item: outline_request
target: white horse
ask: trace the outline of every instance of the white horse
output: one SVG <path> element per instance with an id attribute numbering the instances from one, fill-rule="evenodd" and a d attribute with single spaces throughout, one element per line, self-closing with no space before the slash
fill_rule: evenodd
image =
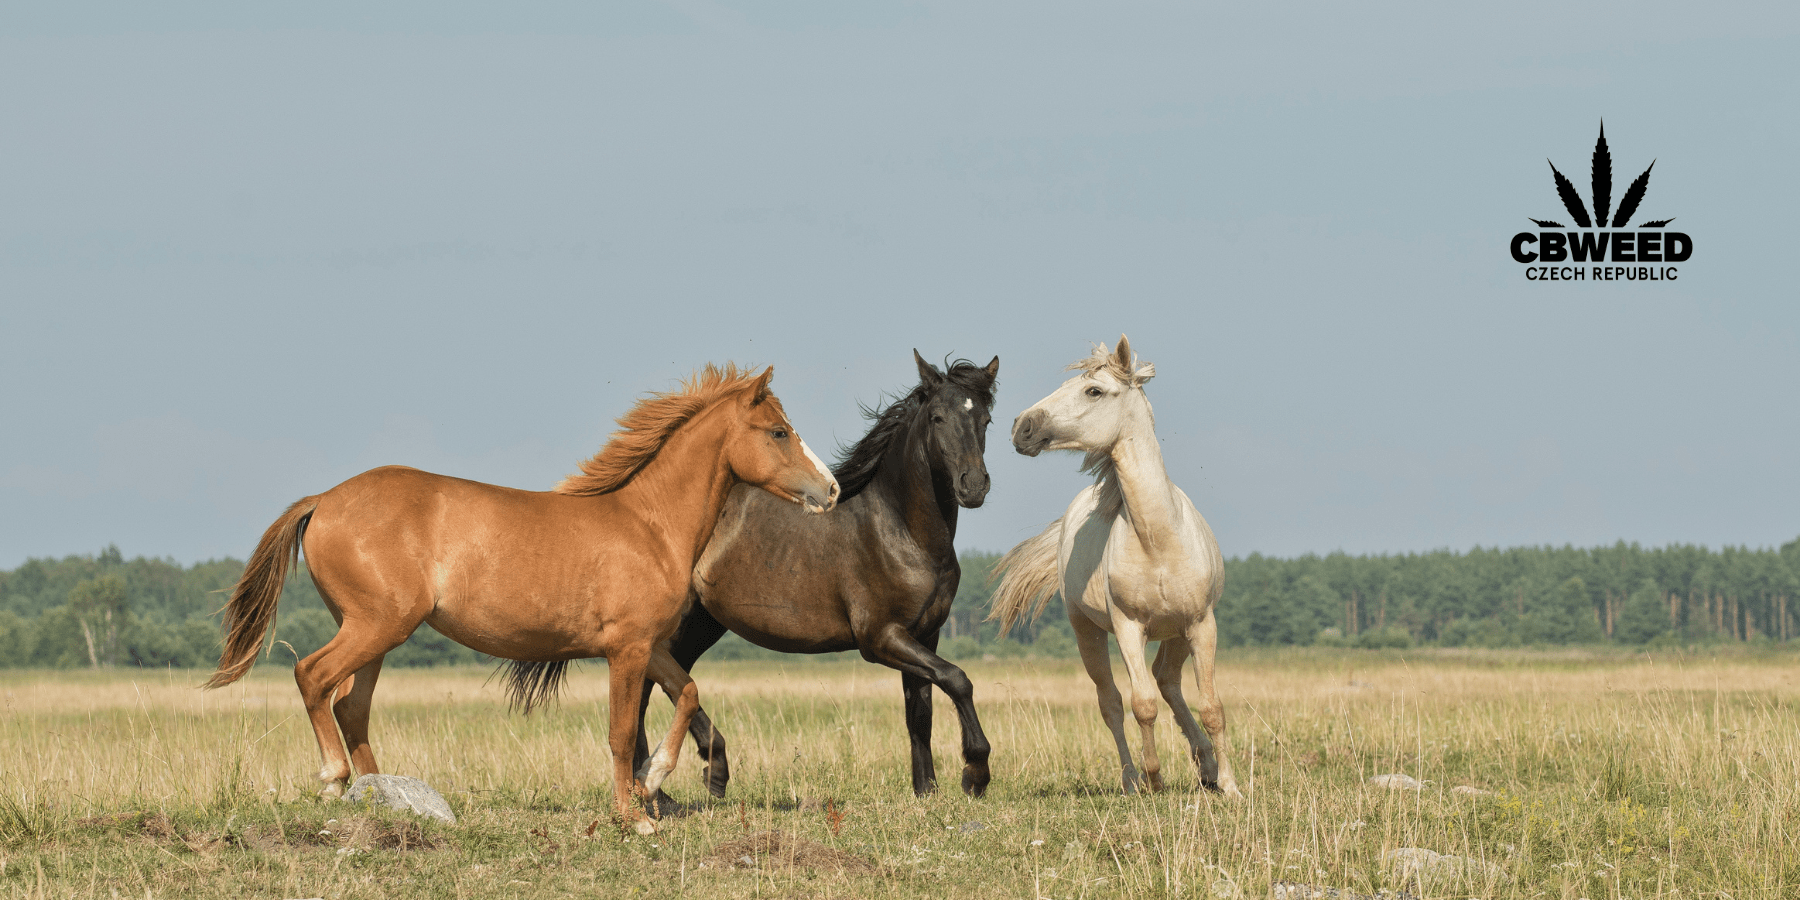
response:
<path id="1" fill-rule="evenodd" d="M 1154 737 L 1158 688 L 1188 741 L 1205 788 L 1241 798 L 1225 750 L 1225 714 L 1213 684 L 1217 631 L 1214 609 L 1223 585 L 1222 556 L 1211 530 L 1185 494 L 1168 479 L 1143 385 L 1154 376 L 1154 366 L 1135 360 L 1123 334 L 1114 354 L 1102 346 L 1067 368 L 1080 372 L 1016 418 L 1011 437 L 1017 452 L 1034 457 L 1046 449 L 1084 452 L 1083 471 L 1097 475 L 1095 483 L 1079 492 L 1062 517 L 1006 554 L 995 570 L 1003 576 L 993 598 L 989 619 L 999 618 L 1003 634 L 1028 611 L 1035 619 L 1051 595 L 1062 592 L 1085 666 L 1095 684 L 1101 713 L 1117 744 L 1126 793 L 1136 792 L 1140 780 L 1124 735 L 1121 699 L 1110 666 L 1106 634 L 1116 634 L 1131 682 L 1133 713 L 1142 730 L 1145 780 L 1152 791 L 1164 787 Z M 1203 733 L 1181 693 L 1181 667 L 1190 655 L 1195 655 Z M 1153 664 L 1146 669 L 1145 648 L 1149 639 L 1162 642 Z"/>

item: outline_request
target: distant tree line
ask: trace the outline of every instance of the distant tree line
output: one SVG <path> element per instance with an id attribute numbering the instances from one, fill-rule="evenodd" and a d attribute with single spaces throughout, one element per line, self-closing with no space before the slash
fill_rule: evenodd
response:
<path id="1" fill-rule="evenodd" d="M 1225 586 L 1217 612 L 1222 646 L 1327 645 L 1374 648 L 1422 645 L 1499 647 L 1610 643 L 1631 646 L 1682 646 L 1720 642 L 1788 641 L 1800 636 L 1800 539 L 1774 550 L 1727 547 L 1716 551 L 1688 544 L 1647 549 L 1635 543 L 1589 549 L 1542 547 L 1352 556 L 1341 553 L 1284 559 L 1254 555 L 1225 561 Z M 961 558 L 963 575 L 953 615 L 943 632 L 944 643 L 957 655 L 1028 652 L 1047 641 L 1041 655 L 1072 653 L 1073 638 L 1060 597 L 1053 599 L 1042 618 L 1008 641 L 997 639 L 995 623 L 984 622 L 992 586 L 987 577 L 998 555 L 966 552 Z"/>
<path id="2" fill-rule="evenodd" d="M 243 569 L 242 560 L 213 560 L 184 567 L 174 561 L 143 558 L 125 559 L 115 545 L 97 555 L 29 560 L 13 571 L 0 571 L 0 668 L 213 667 L 218 661 L 221 639 L 219 612 Z M 282 596 L 269 663 L 287 666 L 322 647 L 336 632 L 336 625 L 302 566 L 297 576 L 290 579 Z M 445 638 L 425 626 L 386 659 L 389 665 L 427 665 L 484 661 L 484 657 Z"/>
<path id="3" fill-rule="evenodd" d="M 1423 645 L 1495 647 L 1609 643 L 1630 646 L 1679 646 L 1731 642 L 1782 642 L 1800 637 L 1800 539 L 1774 550 L 1677 545 L 1653 549 L 1625 543 L 1590 549 L 1544 547 L 1353 556 L 1340 553 L 1284 559 L 1256 555 L 1228 560 L 1218 615 L 1223 646 L 1318 645 L 1376 648 Z M 183 566 L 171 560 L 125 559 L 116 546 L 95 555 L 30 560 L 13 571 L 0 571 L 0 668 L 209 668 L 217 662 L 220 636 L 218 614 L 244 565 L 233 558 Z M 939 647 L 948 658 L 1027 655 L 1072 657 L 1075 645 L 1060 596 L 1052 599 L 1043 617 L 1002 639 L 986 617 L 997 553 L 962 553 L 962 580 Z M 302 567 L 283 593 L 269 663 L 288 666 L 330 641 L 337 628 Z M 424 626 L 386 659 L 395 667 L 492 661 Z M 730 635 L 708 657 L 721 659 L 777 657 Z"/>

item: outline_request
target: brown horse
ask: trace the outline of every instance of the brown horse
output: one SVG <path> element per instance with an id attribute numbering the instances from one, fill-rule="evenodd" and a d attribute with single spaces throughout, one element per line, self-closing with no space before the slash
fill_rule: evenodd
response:
<path id="1" fill-rule="evenodd" d="M 630 802 L 635 789 L 650 797 L 673 766 L 698 701 L 694 683 L 661 645 L 673 634 L 689 602 L 691 574 L 733 486 L 751 484 L 818 514 L 833 507 L 839 484 L 793 429 L 778 399 L 768 391 L 772 368 L 758 376 L 709 365 L 679 391 L 646 398 L 619 420 L 622 430 L 551 493 L 526 492 L 397 467 L 375 469 L 292 505 L 264 534 L 226 608 L 227 646 L 208 688 L 230 684 L 250 669 L 273 620 L 284 579 L 302 547 L 319 594 L 341 627 L 333 640 L 295 666 L 295 678 L 322 751 L 324 795 L 340 796 L 351 771 L 379 772 L 367 737 L 371 699 L 384 657 L 424 622 L 451 639 L 489 655 L 552 665 L 537 672 L 550 680 L 511 682 L 512 697 L 527 708 L 553 688 L 567 660 L 600 657 L 608 659 L 615 808 L 620 817 L 646 835 L 655 828 Z M 676 721 L 654 758 L 634 777 L 631 762 L 646 674 L 676 700 Z"/>

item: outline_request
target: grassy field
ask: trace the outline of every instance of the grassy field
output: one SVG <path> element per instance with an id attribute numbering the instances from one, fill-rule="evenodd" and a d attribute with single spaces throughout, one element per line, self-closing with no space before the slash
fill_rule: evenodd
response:
<path id="1" fill-rule="evenodd" d="M 704 701 L 730 742 L 734 778 L 728 799 L 707 799 L 690 745 L 668 790 L 696 807 L 650 838 L 624 838 L 608 820 L 603 667 L 578 669 L 561 704 L 527 718 L 509 715 L 484 670 L 387 671 L 376 696 L 374 746 L 386 772 L 420 776 L 445 792 L 461 821 L 452 827 L 315 799 L 318 757 L 289 675 L 271 665 L 223 692 L 198 692 L 199 673 L 0 672 L 0 897 L 950 897 L 1271 896 L 1277 882 L 1435 897 L 1800 897 L 1800 668 L 1793 657 L 1719 658 L 1566 654 L 1312 652 L 1226 654 L 1218 676 L 1231 724 L 1231 757 L 1249 798 L 1239 804 L 1196 792 L 1197 777 L 1166 711 L 1158 722 L 1170 791 L 1127 797 L 1089 683 L 1076 662 L 1008 660 L 969 665 L 994 753 L 994 784 L 983 801 L 957 792 L 956 718 L 939 696 L 935 747 L 945 791 L 921 801 L 910 794 L 897 674 L 858 661 L 704 664 L 697 673 Z M 1383 854 L 1413 847 L 1478 861 L 1409 873 Z M 1426 782 L 1421 791 L 1373 788 L 1369 777 L 1401 772 Z M 667 722 L 668 704 L 658 697 L 652 722 Z M 1466 784 L 1492 795 L 1451 793 Z"/>

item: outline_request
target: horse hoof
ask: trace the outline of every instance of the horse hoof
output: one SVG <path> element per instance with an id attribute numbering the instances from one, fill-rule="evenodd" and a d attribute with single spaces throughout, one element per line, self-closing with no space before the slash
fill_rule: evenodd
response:
<path id="1" fill-rule="evenodd" d="M 968 796 L 978 799 L 983 797 L 990 780 L 990 774 L 984 769 L 977 769 L 969 767 L 964 770 L 962 781 L 962 788 Z"/>
<path id="2" fill-rule="evenodd" d="M 634 823 L 633 829 L 638 835 L 647 837 L 653 835 L 656 831 L 656 824 L 647 818 L 643 818 Z"/>
<path id="3" fill-rule="evenodd" d="M 658 819 L 679 814 L 682 810 L 682 805 L 678 801 L 659 789 L 646 805 L 646 813 Z"/>
<path id="4" fill-rule="evenodd" d="M 729 780 L 729 772 L 723 765 L 721 760 L 719 764 L 708 766 L 705 772 L 705 782 L 709 793 L 715 798 L 722 798 L 726 796 L 726 791 Z"/>
<path id="5" fill-rule="evenodd" d="M 341 799 L 345 792 L 345 788 L 343 784 L 339 782 L 334 782 L 325 786 L 319 793 L 320 797 L 326 799 Z"/>

